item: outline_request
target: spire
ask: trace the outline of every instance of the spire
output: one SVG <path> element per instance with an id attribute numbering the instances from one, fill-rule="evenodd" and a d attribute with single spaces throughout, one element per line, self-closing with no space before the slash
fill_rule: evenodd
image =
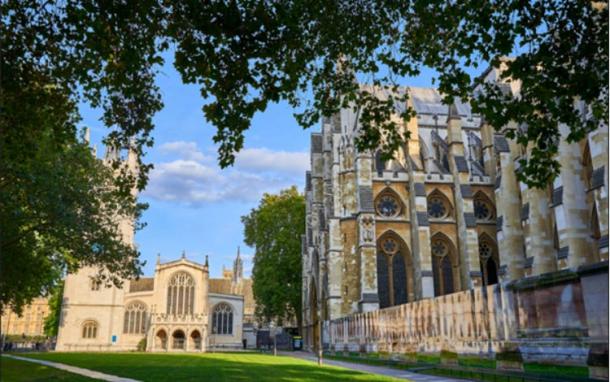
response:
<path id="1" fill-rule="evenodd" d="M 208 259 L 208 255 L 206 255 L 205 258 L 205 264 L 204 264 L 207 269 L 209 266 Z"/>
<path id="2" fill-rule="evenodd" d="M 236 259 L 235 260 L 233 264 L 233 282 L 237 282 L 241 280 L 243 277 L 243 262 L 240 255 L 240 247 L 238 246 Z"/>
<path id="3" fill-rule="evenodd" d="M 160 265 L 160 253 L 157 254 L 156 265 Z"/>
<path id="4" fill-rule="evenodd" d="M 183 250 L 182 253 L 181 258 L 184 259 L 186 258 L 185 250 Z"/>

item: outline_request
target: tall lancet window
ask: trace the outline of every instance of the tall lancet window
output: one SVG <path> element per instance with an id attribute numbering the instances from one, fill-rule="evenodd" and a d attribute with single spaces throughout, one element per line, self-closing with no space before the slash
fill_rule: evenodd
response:
<path id="1" fill-rule="evenodd" d="M 178 272 L 170 280 L 167 290 L 167 314 L 181 315 L 188 314 L 193 314 L 194 306 L 194 301 L 195 283 L 193 277 L 186 272 Z"/>

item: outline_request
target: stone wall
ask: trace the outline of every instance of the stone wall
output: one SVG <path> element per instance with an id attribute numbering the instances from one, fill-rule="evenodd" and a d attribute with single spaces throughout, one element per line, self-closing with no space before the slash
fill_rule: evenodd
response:
<path id="1" fill-rule="evenodd" d="M 606 357 L 605 367 L 607 371 L 608 333 L 608 262 L 564 270 L 485 287 L 476 287 L 469 290 L 365 313 L 356 314 L 324 323 L 323 345 L 332 352 L 378 352 L 402 357 L 419 353 L 438 354 L 442 351 L 493 358 L 497 354 L 518 349 L 525 362 L 541 362 L 586 365 L 593 351 Z"/>

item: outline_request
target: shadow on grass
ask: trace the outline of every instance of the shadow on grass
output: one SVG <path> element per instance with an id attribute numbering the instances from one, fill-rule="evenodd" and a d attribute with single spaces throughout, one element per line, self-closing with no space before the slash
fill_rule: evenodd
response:
<path id="1" fill-rule="evenodd" d="M 395 379 L 329 366 L 320 367 L 309 362 L 290 357 L 274 356 L 251 353 L 209 353 L 200 355 L 180 354 L 116 353 L 39 353 L 27 355 L 30 357 L 63 363 L 148 382 L 174 381 L 248 381 L 265 382 L 270 381 L 287 382 L 384 381 L 396 381 Z"/>

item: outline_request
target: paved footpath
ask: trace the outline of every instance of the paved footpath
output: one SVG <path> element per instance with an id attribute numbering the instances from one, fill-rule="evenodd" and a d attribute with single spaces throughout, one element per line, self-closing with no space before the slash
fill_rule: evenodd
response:
<path id="1" fill-rule="evenodd" d="M 436 376 L 416 373 L 394 368 L 379 366 L 374 366 L 365 364 L 361 364 L 328 359 L 323 359 L 324 364 L 341 367 L 348 369 L 387 376 L 402 379 L 419 382 L 463 382 L 468 380 L 460 379 L 453 379 L 445 377 Z M 296 352 L 280 352 L 280 354 L 317 362 L 317 357 L 311 353 L 295 351 Z"/>
<path id="2" fill-rule="evenodd" d="M 99 372 L 88 369 L 72 366 L 60 363 L 41 360 L 11 355 L 4 354 L 1 356 L 17 360 L 35 363 L 54 368 L 60 369 L 72 373 L 99 380 L 114 382 L 139 382 L 138 380 L 120 377 Z"/>

